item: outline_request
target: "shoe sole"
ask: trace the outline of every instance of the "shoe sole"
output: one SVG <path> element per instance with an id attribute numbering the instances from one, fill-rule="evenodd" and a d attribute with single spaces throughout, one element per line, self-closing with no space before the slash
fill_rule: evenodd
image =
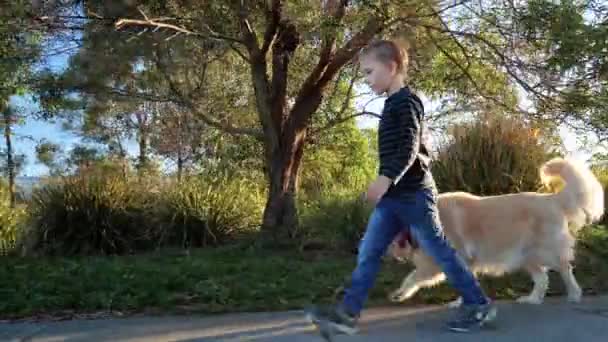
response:
<path id="1" fill-rule="evenodd" d="M 307 312 L 305 316 L 307 320 L 318 328 L 321 334 L 327 341 L 331 341 L 333 336 L 337 334 L 345 334 L 350 336 L 354 335 L 358 333 L 358 329 L 350 327 L 343 325 L 337 324 L 333 322 L 325 320 L 321 320 L 317 318 L 311 313 Z"/>
<path id="2" fill-rule="evenodd" d="M 466 333 L 483 328 L 486 324 L 491 323 L 496 319 L 497 315 L 497 309 L 494 307 L 492 307 L 485 316 L 483 320 L 480 321 L 475 327 L 475 329 L 458 328 L 454 327 L 448 327 L 449 330 L 453 332 L 462 333 Z"/>

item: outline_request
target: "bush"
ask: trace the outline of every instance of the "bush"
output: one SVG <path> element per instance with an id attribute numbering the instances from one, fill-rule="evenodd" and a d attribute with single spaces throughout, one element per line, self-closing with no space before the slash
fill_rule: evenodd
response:
<path id="1" fill-rule="evenodd" d="M 333 189 L 322 193 L 314 200 L 310 200 L 300 205 L 301 211 L 302 249 L 322 249 L 355 250 L 365 230 L 371 209 L 361 198 L 361 192 L 348 189 Z"/>
<path id="2" fill-rule="evenodd" d="M 601 184 L 604 190 L 604 203 L 607 203 L 608 197 L 608 168 L 605 167 L 607 166 L 596 166 L 598 167 L 593 167 L 592 170 L 598 179 L 598 180 Z M 604 215 L 599 223 L 601 225 L 608 225 L 608 215 Z"/>
<path id="3" fill-rule="evenodd" d="M 185 247 L 194 247 L 217 246 L 225 243 L 242 234 L 254 231 L 258 228 L 261 218 L 265 197 L 261 186 L 253 181 L 240 177 L 234 177 L 223 173 L 189 178 L 177 186 L 168 188 L 161 197 L 159 210 L 161 223 L 161 244 L 166 245 Z"/>
<path id="4" fill-rule="evenodd" d="M 34 192 L 30 207 L 31 217 L 23 242 L 24 251 L 52 255 L 126 254 L 166 247 L 196 247 L 217 246 L 228 242 L 242 233 L 254 231 L 259 224 L 265 198 L 260 186 L 248 180 L 218 174 L 188 179 L 178 185 L 172 180 L 161 184 L 159 180 L 153 177 L 126 179 L 122 176 L 90 173 L 53 181 Z"/>
<path id="5" fill-rule="evenodd" d="M 377 174 L 377 132 L 373 130 L 360 130 L 353 121 L 334 128 L 320 137 L 314 148 L 310 148 L 302 163 L 302 172 L 300 176 L 300 187 L 298 195 L 298 205 L 300 220 L 299 236 L 302 248 L 355 249 L 367 224 L 370 209 L 359 198 Z"/>
<path id="6" fill-rule="evenodd" d="M 20 205 L 16 208 L 10 208 L 10 201 L 8 189 L 0 183 L 0 256 L 7 255 L 15 248 L 17 238 L 26 217 L 26 211 L 23 206 Z"/>
<path id="7" fill-rule="evenodd" d="M 154 203 L 154 198 L 149 190 L 144 191 L 140 185 L 120 177 L 112 177 L 100 175 L 81 175 L 52 181 L 48 184 L 34 191 L 30 208 L 31 221 L 24 239 L 25 253 L 34 252 L 51 255 L 102 254 L 124 254 L 147 248 L 154 232 L 149 231 L 151 220 L 150 213 Z"/>
<path id="8" fill-rule="evenodd" d="M 438 150 L 437 160 L 433 162 L 432 171 L 441 192 L 458 191 L 465 191 L 480 195 L 493 195 L 525 191 L 537 191 L 540 185 L 538 168 L 552 156 L 551 142 L 541 129 L 525 123 L 519 119 L 500 116 L 486 116 L 474 122 L 454 125 L 451 129 L 452 140 Z"/>

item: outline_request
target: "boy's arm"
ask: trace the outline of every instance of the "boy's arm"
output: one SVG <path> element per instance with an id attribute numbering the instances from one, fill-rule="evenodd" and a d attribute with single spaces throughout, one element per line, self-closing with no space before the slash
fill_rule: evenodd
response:
<path id="1" fill-rule="evenodd" d="M 380 148 L 380 176 L 384 176 L 390 179 L 395 185 L 407 171 L 415 161 L 419 149 L 420 139 L 420 134 L 419 109 L 416 103 L 410 98 L 406 105 L 399 110 L 388 113 L 390 122 L 387 122 L 386 130 L 382 132 Z"/>

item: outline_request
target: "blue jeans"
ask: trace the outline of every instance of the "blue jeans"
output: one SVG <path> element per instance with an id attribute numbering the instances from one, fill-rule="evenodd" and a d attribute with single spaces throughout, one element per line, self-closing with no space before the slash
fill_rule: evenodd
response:
<path id="1" fill-rule="evenodd" d="M 489 302 L 475 277 L 468 269 L 466 265 L 445 237 L 438 214 L 437 205 L 437 196 L 434 191 L 425 189 L 412 194 L 411 198 L 404 199 L 382 198 L 377 205 L 370 217 L 366 231 L 360 244 L 357 261 L 357 266 L 352 274 L 350 286 L 346 289 L 342 304 L 343 309 L 350 314 L 358 316 L 361 311 L 375 280 L 381 264 L 382 258 L 391 242 L 403 229 L 408 227 L 421 248 L 436 261 L 446 276 L 448 283 L 459 292 L 463 300 L 463 305 L 483 305 Z"/>

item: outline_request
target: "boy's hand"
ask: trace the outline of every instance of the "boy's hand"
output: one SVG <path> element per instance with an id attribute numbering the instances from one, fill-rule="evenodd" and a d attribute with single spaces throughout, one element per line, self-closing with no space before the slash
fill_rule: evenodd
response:
<path id="1" fill-rule="evenodd" d="M 369 186 L 367 194 L 367 200 L 371 203 L 375 205 L 381 198 L 386 192 L 389 188 L 392 182 L 388 177 L 384 176 L 380 176 Z"/>

